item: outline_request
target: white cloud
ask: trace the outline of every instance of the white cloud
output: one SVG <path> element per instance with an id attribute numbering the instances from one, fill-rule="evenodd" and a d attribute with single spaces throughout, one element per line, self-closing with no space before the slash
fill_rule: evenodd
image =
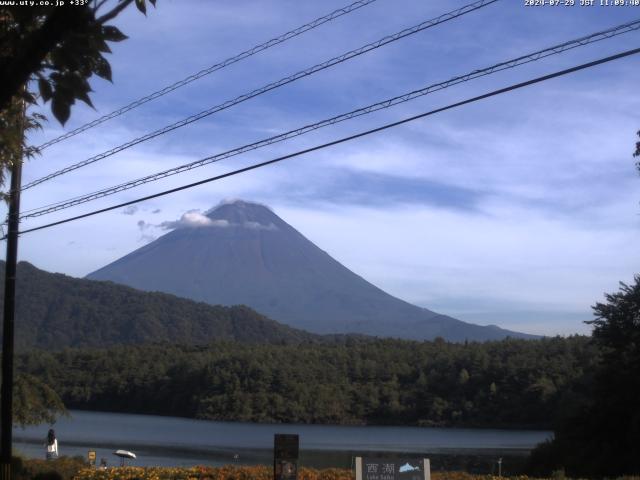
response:
<path id="1" fill-rule="evenodd" d="M 129 215 L 129 216 L 133 215 L 138 211 L 138 207 L 135 205 L 131 205 L 127 207 L 121 212 L 125 215 Z"/>
<path id="2" fill-rule="evenodd" d="M 170 230 L 182 228 L 223 227 L 224 228 L 230 225 L 227 220 L 213 220 L 200 212 L 199 210 L 190 210 L 185 213 L 176 221 L 165 221 L 158 225 L 158 227 L 164 230 Z"/>
<path id="3" fill-rule="evenodd" d="M 149 227 L 154 226 L 164 230 L 170 230 L 182 228 L 191 228 L 214 227 L 224 228 L 231 227 L 238 227 L 256 230 L 265 230 L 272 231 L 278 228 L 272 223 L 266 225 L 253 221 L 245 221 L 241 223 L 234 223 L 224 219 L 212 219 L 206 215 L 215 208 L 203 214 L 197 209 L 187 211 L 181 216 L 179 220 L 173 221 L 167 221 L 163 222 L 158 225 L 152 225 L 139 220 L 138 226 L 143 230 Z M 219 203 L 219 206 L 229 203 L 236 203 L 235 199 L 234 201 L 224 201 Z"/>

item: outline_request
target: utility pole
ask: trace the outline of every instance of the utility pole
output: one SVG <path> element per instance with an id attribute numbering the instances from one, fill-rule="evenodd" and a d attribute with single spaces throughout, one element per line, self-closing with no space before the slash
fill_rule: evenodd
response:
<path id="1" fill-rule="evenodd" d="M 5 277 L 2 354 L 2 384 L 0 388 L 1 401 L 0 410 L 0 480 L 11 480 L 13 405 L 14 339 L 15 295 L 19 220 L 22 165 L 22 149 L 12 158 L 9 201 L 7 243 Z M 20 145 L 23 143 L 25 107 L 23 102 L 21 118 L 17 120 L 19 125 Z"/>

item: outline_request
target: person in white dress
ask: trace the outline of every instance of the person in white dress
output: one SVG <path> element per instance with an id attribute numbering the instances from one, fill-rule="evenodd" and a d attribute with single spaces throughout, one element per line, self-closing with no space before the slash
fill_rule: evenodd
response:
<path id="1" fill-rule="evenodd" d="M 47 436 L 46 452 L 46 456 L 47 460 L 58 457 L 58 443 L 53 429 L 50 429 Z"/>

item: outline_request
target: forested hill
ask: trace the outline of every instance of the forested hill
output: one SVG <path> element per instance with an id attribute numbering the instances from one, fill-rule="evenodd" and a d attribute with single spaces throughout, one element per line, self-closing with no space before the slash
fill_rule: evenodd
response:
<path id="1" fill-rule="evenodd" d="M 35 351 L 17 357 L 17 369 L 39 377 L 55 389 L 69 408 L 180 416 L 235 421 L 352 424 L 370 424 L 549 428 L 558 414 L 579 409 L 585 402 L 598 353 L 587 336 L 528 341 L 508 340 L 484 343 L 455 344 L 442 341 L 424 342 L 347 339 L 344 344 L 253 345 L 219 342 L 206 346 L 122 346 L 109 349 L 69 349 L 56 353 Z"/>
<path id="2" fill-rule="evenodd" d="M 141 292 L 132 288 L 111 283 L 79 279 L 60 274 L 54 274 L 43 271 L 26 262 L 20 262 L 18 266 L 18 281 L 16 299 L 16 347 L 20 349 L 35 347 L 46 349 L 58 349 L 74 346 L 109 346 L 117 344 L 132 344 L 166 342 L 186 344 L 205 344 L 217 339 L 254 343 L 286 343 L 318 340 L 318 336 L 280 324 L 244 306 L 226 307 L 210 305 L 176 297 L 170 294 Z M 0 288 L 4 289 L 5 262 L 0 260 Z M 4 301 L 0 297 L 0 307 Z"/>

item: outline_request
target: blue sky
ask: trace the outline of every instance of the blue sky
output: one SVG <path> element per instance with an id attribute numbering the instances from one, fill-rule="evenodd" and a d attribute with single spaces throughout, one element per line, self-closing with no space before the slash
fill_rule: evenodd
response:
<path id="1" fill-rule="evenodd" d="M 591 318 L 590 306 L 639 272 L 640 179 L 631 156 L 640 124 L 639 66 L 637 56 L 449 111 L 368 137 L 259 170 L 117 211 L 22 236 L 19 257 L 47 270 L 82 276 L 166 233 L 159 224 L 175 221 L 192 208 L 205 211 L 224 199 L 237 198 L 264 203 L 337 260 L 393 295 L 463 320 L 547 335 L 589 332 L 583 321 Z M 639 7 L 526 7 L 522 0 L 502 0 L 479 11 L 422 32 L 252 100 L 23 193 L 23 210 L 75 196 L 207 156 L 527 53 L 639 18 Z M 98 79 L 93 82 L 96 111 L 78 104 L 64 129 L 53 120 L 31 140 L 37 144 L 228 57 L 345 5 L 347 1 L 163 1 L 145 17 L 131 9 L 113 22 L 131 38 L 112 48 L 113 84 Z M 342 53 L 466 4 L 458 1 L 380 0 L 254 57 L 213 74 L 86 133 L 49 148 L 24 167 L 24 183 Z M 640 46 L 640 33 L 634 32 L 429 95 L 421 99 L 69 210 L 24 222 L 23 229 L 149 194 L 364 130 L 560 69 Z"/>

